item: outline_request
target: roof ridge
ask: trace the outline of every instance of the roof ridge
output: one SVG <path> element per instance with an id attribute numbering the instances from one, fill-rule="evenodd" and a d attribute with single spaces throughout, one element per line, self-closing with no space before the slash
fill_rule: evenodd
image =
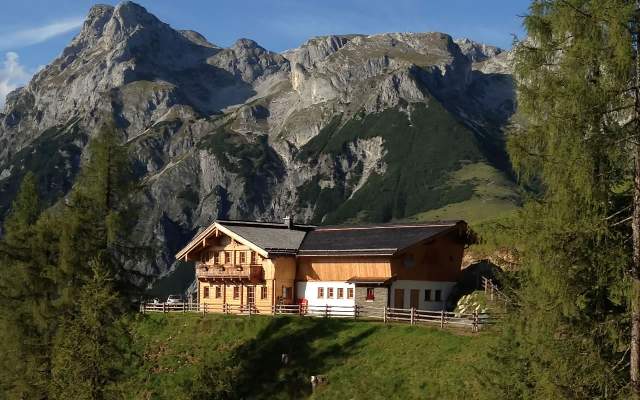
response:
<path id="1" fill-rule="evenodd" d="M 314 230 L 319 231 L 328 231 L 351 230 L 383 229 L 415 228 L 440 227 L 448 227 L 455 226 L 459 221 L 453 222 L 431 223 L 423 224 L 425 223 L 417 224 L 384 224 L 374 225 L 352 226 L 335 226 L 319 227 Z"/>

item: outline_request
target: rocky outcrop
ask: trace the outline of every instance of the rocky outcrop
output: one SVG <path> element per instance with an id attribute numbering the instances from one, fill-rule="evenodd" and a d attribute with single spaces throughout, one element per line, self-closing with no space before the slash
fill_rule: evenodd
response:
<path id="1" fill-rule="evenodd" d="M 27 86 L 10 94 L 0 120 L 0 215 L 5 212 L 21 177 L 29 168 L 37 173 L 50 203 L 60 198 L 72 186 L 85 145 L 103 122 L 115 123 L 131 156 L 143 190 L 135 198 L 141 217 L 138 222 L 139 242 L 157 249 L 155 258 L 129 265 L 143 274 L 162 276 L 174 266 L 173 254 L 193 233 L 216 218 L 277 219 L 289 214 L 307 222 L 401 219 L 419 211 L 442 206 L 443 201 L 460 201 L 461 188 L 448 189 L 446 176 L 469 161 L 492 163 L 501 157 L 502 129 L 515 109 L 508 52 L 466 40 L 456 41 L 444 33 L 393 33 L 373 35 L 338 35 L 313 38 L 297 48 L 278 54 L 249 39 L 240 39 L 229 48 L 220 48 L 196 32 L 175 30 L 135 3 L 125 1 L 117 6 L 93 6 L 80 32 L 58 58 L 34 76 Z M 399 188 L 411 181 L 425 198 L 413 199 Z M 379 210 L 362 211 L 373 203 Z"/>

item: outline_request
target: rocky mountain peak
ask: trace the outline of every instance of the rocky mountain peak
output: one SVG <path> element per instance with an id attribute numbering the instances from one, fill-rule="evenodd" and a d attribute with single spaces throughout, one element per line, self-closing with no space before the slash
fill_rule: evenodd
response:
<path id="1" fill-rule="evenodd" d="M 210 42 L 201 34 L 195 31 L 191 30 L 180 30 L 179 32 L 185 37 L 192 42 L 200 46 L 219 49 L 220 47 Z"/>
<path id="2" fill-rule="evenodd" d="M 231 49 L 238 50 L 242 50 L 257 49 L 264 50 L 264 48 L 259 45 L 256 41 L 250 39 L 244 38 L 239 38 L 231 47 Z"/>
<path id="3" fill-rule="evenodd" d="M 481 62 L 493 57 L 494 57 L 503 52 L 503 50 L 498 47 L 484 44 L 473 41 L 467 38 L 461 38 L 459 39 L 455 39 L 455 43 L 459 46 L 463 54 L 473 62 Z"/>

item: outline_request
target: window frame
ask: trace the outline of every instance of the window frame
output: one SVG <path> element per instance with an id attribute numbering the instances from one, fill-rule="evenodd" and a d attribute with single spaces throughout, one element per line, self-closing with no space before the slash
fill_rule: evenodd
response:
<path id="1" fill-rule="evenodd" d="M 344 288 L 340 287 L 337 288 L 336 299 L 344 299 Z"/>
<path id="2" fill-rule="evenodd" d="M 239 263 L 242 264 L 246 264 L 246 252 L 244 251 L 240 251 L 239 254 Z"/>
<path id="3" fill-rule="evenodd" d="M 425 289 L 424 300 L 425 302 L 429 302 L 433 301 L 431 300 L 432 296 L 431 297 L 432 290 L 430 289 Z"/>
<path id="4" fill-rule="evenodd" d="M 231 252 L 229 251 L 224 251 L 224 262 L 225 264 L 229 264 L 232 263 L 232 259 Z"/>
<path id="5" fill-rule="evenodd" d="M 328 287 L 327 290 L 327 299 L 333 299 L 334 297 L 334 292 L 333 287 Z"/>
<path id="6" fill-rule="evenodd" d="M 235 285 L 233 291 L 233 299 L 236 300 L 240 298 L 240 287 L 237 285 Z"/>
<path id="7" fill-rule="evenodd" d="M 317 287 L 317 299 L 324 299 L 324 287 Z"/>
<path id="8" fill-rule="evenodd" d="M 220 285 L 216 285 L 215 290 L 215 298 L 218 299 L 222 297 L 222 289 Z"/>
<path id="9" fill-rule="evenodd" d="M 353 299 L 354 297 L 354 288 L 347 288 L 347 299 Z"/>
<path id="10" fill-rule="evenodd" d="M 373 287 L 367 287 L 366 290 L 366 295 L 365 300 L 368 301 L 375 301 L 375 288 Z"/>
<path id="11" fill-rule="evenodd" d="M 261 300 L 264 300 L 268 298 L 268 289 L 266 285 L 262 285 L 264 286 L 261 286 L 261 290 L 260 297 Z"/>
<path id="12" fill-rule="evenodd" d="M 439 302 L 443 301 L 442 300 L 442 291 L 439 289 L 437 289 L 435 290 L 434 301 Z"/>
<path id="13" fill-rule="evenodd" d="M 205 286 L 204 288 L 203 286 L 203 298 L 209 299 L 207 298 L 209 298 L 209 294 L 210 290 L 209 291 L 209 286 Z"/>
<path id="14" fill-rule="evenodd" d="M 253 264 L 257 264 L 257 255 L 255 251 L 251 251 L 250 254 L 250 263 Z"/>

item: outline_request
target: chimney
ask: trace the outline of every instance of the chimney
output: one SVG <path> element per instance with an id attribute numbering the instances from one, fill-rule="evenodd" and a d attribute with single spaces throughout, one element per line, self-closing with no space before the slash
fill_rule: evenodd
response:
<path id="1" fill-rule="evenodd" d="M 284 224 L 288 229 L 292 229 L 293 227 L 293 218 L 290 216 L 285 216 L 283 220 Z"/>

